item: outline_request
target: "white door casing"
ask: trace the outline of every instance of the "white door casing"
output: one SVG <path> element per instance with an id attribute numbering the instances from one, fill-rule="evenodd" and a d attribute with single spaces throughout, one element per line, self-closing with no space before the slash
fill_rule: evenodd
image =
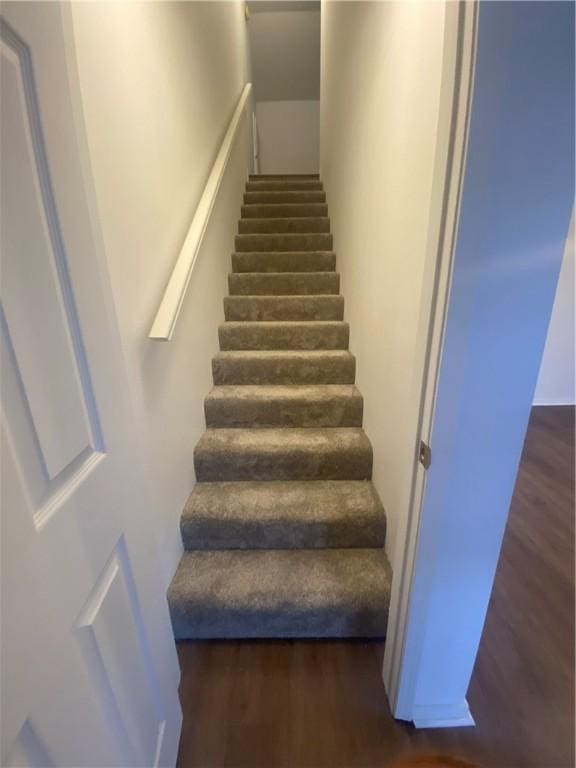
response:
<path id="1" fill-rule="evenodd" d="M 2 286 L 0 316 L 2 352 L 2 762 L 2 766 L 149 766 L 175 764 L 181 718 L 177 692 L 179 673 L 131 409 L 109 283 L 89 184 L 69 12 L 63 4 L 14 3 L 4 5 L 1 32 L 1 210 Z"/>
<path id="2" fill-rule="evenodd" d="M 414 464 L 408 516 L 401 520 L 393 565 L 394 577 L 383 666 L 383 678 L 392 711 L 397 718 L 410 720 L 408 686 L 401 686 L 401 676 L 409 674 L 403 666 L 409 606 L 421 512 L 427 473 L 418 458 L 420 439 L 429 445 L 452 273 L 454 249 L 466 155 L 476 47 L 478 4 L 470 0 L 463 0 L 457 3 L 446 3 L 441 103 L 433 189 L 433 214 L 430 220 L 423 297 L 420 310 L 417 358 L 418 364 L 414 378 L 420 409 L 413 451 Z"/>

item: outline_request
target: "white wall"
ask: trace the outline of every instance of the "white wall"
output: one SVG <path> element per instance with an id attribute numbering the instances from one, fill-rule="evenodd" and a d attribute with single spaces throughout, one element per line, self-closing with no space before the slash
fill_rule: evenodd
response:
<path id="1" fill-rule="evenodd" d="M 355 3 L 324 2 L 322 8 L 321 136 L 321 174 L 325 186 L 346 307 L 351 333 L 350 348 L 357 358 L 357 383 L 364 396 L 364 426 L 374 448 L 374 482 L 386 509 L 388 519 L 387 550 L 392 560 L 399 517 L 407 515 L 412 471 L 412 450 L 419 404 L 413 383 L 439 116 L 444 26 L 444 3 L 369 2 Z"/>
<path id="2" fill-rule="evenodd" d="M 575 262 L 574 217 L 573 213 L 569 233 L 564 251 L 563 260 L 545 347 L 539 374 L 534 401 L 534 405 L 570 405 L 576 403 L 575 362 Z"/>
<path id="3" fill-rule="evenodd" d="M 293 10 L 286 10 L 288 4 L 279 2 L 274 10 L 274 3 L 250 3 L 252 11 L 248 22 L 259 141 L 259 173 L 316 173 L 319 169 L 319 106 L 320 84 L 320 10 L 303 10 L 307 4 L 294 3 Z"/>
<path id="4" fill-rule="evenodd" d="M 285 173 L 318 173 L 320 163 L 320 102 L 311 100 L 276 101 L 256 102 L 257 127 L 259 140 L 259 172 L 264 174 Z"/>
<path id="5" fill-rule="evenodd" d="M 157 514 L 157 531 L 167 583 L 181 553 L 179 516 L 194 482 L 193 449 L 204 428 L 203 399 L 211 386 L 210 358 L 217 350 L 217 324 L 223 320 L 222 301 L 247 169 L 248 141 L 246 125 L 240 133 L 199 255 L 173 342 L 151 342 L 146 337 L 212 164 L 247 77 L 247 37 L 243 3 L 115 2 L 72 4 L 79 73 L 100 226 L 107 257 L 136 414 L 141 430 L 142 456 Z"/>

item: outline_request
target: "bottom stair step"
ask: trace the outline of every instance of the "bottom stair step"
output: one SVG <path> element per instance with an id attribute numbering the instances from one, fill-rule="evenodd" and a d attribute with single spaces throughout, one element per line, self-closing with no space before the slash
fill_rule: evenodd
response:
<path id="1" fill-rule="evenodd" d="M 326 550 L 266 550 L 185 552 L 169 589 L 168 597 L 174 632 L 176 640 L 193 639 L 361 637 L 384 637 L 390 597 L 391 571 L 384 549 L 330 549 Z"/>

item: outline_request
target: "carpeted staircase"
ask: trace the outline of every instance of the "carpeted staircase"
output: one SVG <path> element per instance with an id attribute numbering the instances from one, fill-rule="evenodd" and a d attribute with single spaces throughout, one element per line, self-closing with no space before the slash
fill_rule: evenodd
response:
<path id="1" fill-rule="evenodd" d="M 185 551 L 168 593 L 175 639 L 306 637 L 379 637 L 385 634 L 391 575 L 384 549 L 386 523 L 384 511 L 372 482 L 372 447 L 362 428 L 362 396 L 355 386 L 355 359 L 348 350 L 349 328 L 344 318 L 324 190 L 317 176 L 251 176 L 247 185 L 229 282 L 230 295 L 224 299 L 225 321 L 219 328 L 220 351 L 213 360 L 214 387 L 205 400 L 206 430 L 194 452 L 197 482 L 182 514 L 181 528 Z"/>

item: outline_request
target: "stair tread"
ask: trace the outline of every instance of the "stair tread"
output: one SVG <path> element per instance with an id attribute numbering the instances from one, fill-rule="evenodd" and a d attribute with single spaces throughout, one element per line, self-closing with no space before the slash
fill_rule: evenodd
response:
<path id="1" fill-rule="evenodd" d="M 283 359 L 287 360 L 294 359 L 303 359 L 313 362 L 320 361 L 324 359 L 336 360 L 345 359 L 354 359 L 354 355 L 348 350 L 227 350 L 217 352 L 214 359 L 221 360 L 236 360 L 247 361 L 251 359 L 269 360 L 276 359 Z"/>
<path id="2" fill-rule="evenodd" d="M 319 203 L 324 204 L 326 201 L 326 193 L 322 190 L 285 190 L 279 191 L 264 190 L 260 191 L 248 191 L 244 193 L 243 204 L 263 204 L 286 203 Z"/>
<path id="3" fill-rule="evenodd" d="M 258 321 L 343 321 L 344 301 L 340 295 L 311 295 L 255 295 L 229 296 L 224 299 L 225 320 L 237 322 Z"/>
<path id="4" fill-rule="evenodd" d="M 196 446 L 195 453 L 231 454 L 236 453 L 255 453 L 264 452 L 281 454 L 287 451 L 302 453 L 313 452 L 324 452 L 332 454 L 337 452 L 349 450 L 360 451 L 371 450 L 371 445 L 363 429 L 358 427 L 346 427 L 344 428 L 284 428 L 208 429 L 204 432 Z"/>
<path id="5" fill-rule="evenodd" d="M 235 248 L 237 252 L 256 251 L 293 251 L 297 250 L 304 251 L 332 250 L 333 242 L 332 234 L 328 232 L 296 233 L 240 233 L 235 236 Z"/>
<path id="6" fill-rule="evenodd" d="M 255 400 L 286 399 L 284 400 L 318 399 L 337 397 L 361 397 L 361 393 L 355 385 L 328 384 L 310 385 L 276 385 L 265 384 L 261 385 L 215 385 L 206 397 L 212 399 L 222 399 L 233 398 Z"/>
<path id="7" fill-rule="evenodd" d="M 273 321 L 225 321 L 222 325 L 229 327 L 236 326 L 243 328 L 254 326 L 252 327 L 262 328 L 266 326 L 276 327 L 281 326 L 286 326 L 299 327 L 310 326 L 314 327 L 327 326 L 331 327 L 336 326 L 346 326 L 349 324 L 345 321 L 327 321 L 307 320 L 303 321 L 285 320 L 277 320 Z"/>
<path id="8" fill-rule="evenodd" d="M 238 272 L 230 273 L 228 279 L 229 283 L 230 295 L 338 295 L 340 282 L 339 272 L 331 271 L 287 272 Z"/>
<path id="9" fill-rule="evenodd" d="M 355 376 L 355 357 L 347 350 L 234 350 L 218 352 L 214 357 L 212 363 L 215 384 L 286 383 L 353 383 Z"/>
<path id="10" fill-rule="evenodd" d="M 264 274 L 326 272 L 335 272 L 336 256 L 333 251 L 285 251 L 276 252 L 252 251 L 250 252 L 236 252 L 232 254 L 232 267 L 234 273 Z"/>
<path id="11" fill-rule="evenodd" d="M 328 524 L 346 519 L 360 525 L 372 520 L 382 530 L 385 526 L 385 517 L 383 507 L 372 483 L 367 481 L 274 481 L 264 482 L 247 481 L 243 482 L 197 483 L 189 497 L 182 515 L 183 526 L 204 519 L 219 521 L 222 525 L 227 522 L 239 523 L 278 524 L 282 521 L 302 524 Z"/>
<path id="12" fill-rule="evenodd" d="M 246 184 L 246 191 L 259 191 L 308 190 L 323 190 L 323 186 L 321 181 L 317 179 L 304 179 L 271 179 L 249 180 Z"/>
<path id="13" fill-rule="evenodd" d="M 204 406 L 207 426 L 217 428 L 318 427 L 357 427 L 362 425 L 363 399 L 358 389 L 352 385 L 216 385 L 206 397 Z"/>
<path id="14" fill-rule="evenodd" d="M 305 235 L 329 234 L 330 230 L 330 223 L 328 217 L 303 217 L 261 218 L 241 218 L 238 223 L 238 233 L 243 235 L 252 234 L 264 234 L 273 236 L 280 235 L 290 235 L 294 234 Z"/>
<path id="15" fill-rule="evenodd" d="M 371 481 L 258 481 L 197 483 L 188 499 L 181 517 L 181 530 L 185 549 L 270 549 L 380 547 L 384 545 L 386 530 L 386 517 L 378 495 Z"/>
<path id="16" fill-rule="evenodd" d="M 328 207 L 326 203 L 302 202 L 304 203 L 247 203 L 242 205 L 241 210 L 241 216 L 243 219 L 254 218 L 262 218 L 271 217 L 276 218 L 310 216 L 328 217 Z"/>
<path id="17" fill-rule="evenodd" d="M 348 348 L 349 327 L 347 322 L 336 320 L 281 320 L 261 321 L 244 320 L 240 321 L 226 321 L 220 325 L 218 331 L 221 350 L 243 349 L 344 349 Z"/>
<path id="18" fill-rule="evenodd" d="M 169 589 L 168 597 L 176 638 L 275 637 L 372 637 L 384 635 L 391 587 L 391 570 L 383 548 L 366 549 L 225 550 L 185 552 Z"/>

